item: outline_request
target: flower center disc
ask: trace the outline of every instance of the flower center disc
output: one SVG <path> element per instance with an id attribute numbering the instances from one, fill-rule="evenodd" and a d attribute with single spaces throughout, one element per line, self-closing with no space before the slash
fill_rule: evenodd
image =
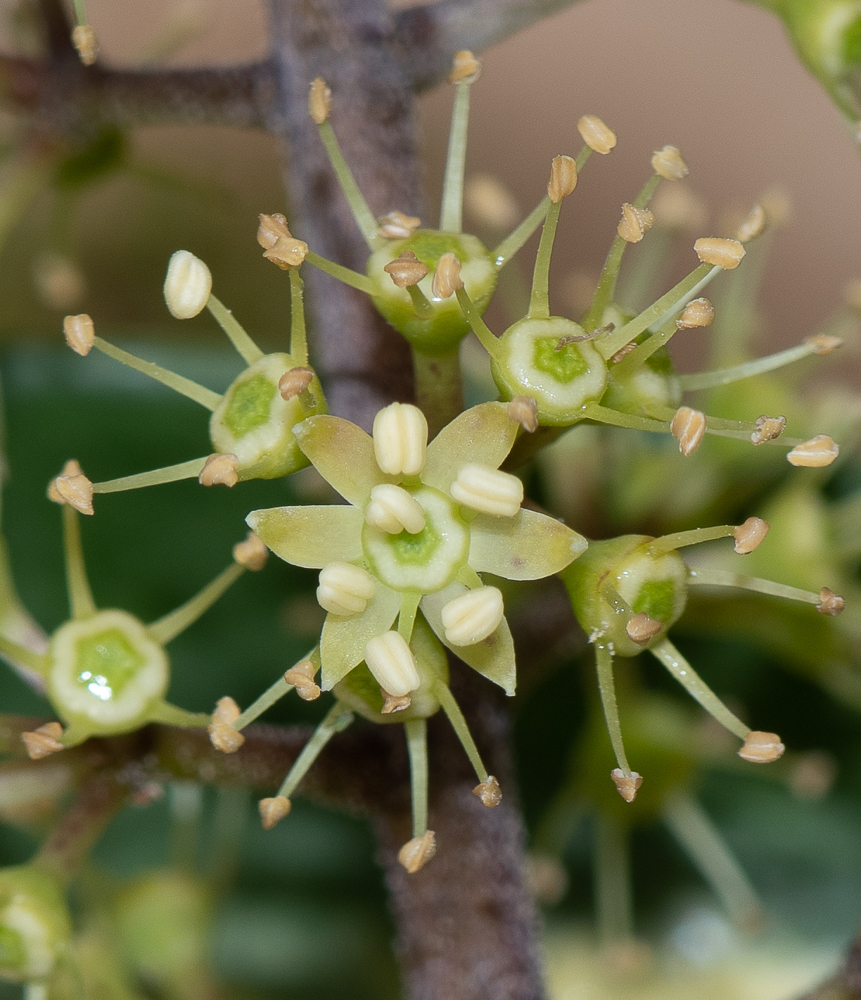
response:
<path id="1" fill-rule="evenodd" d="M 396 591 L 412 590 L 427 593 L 437 592 L 453 581 L 461 567 L 466 563 L 469 550 L 469 531 L 455 504 L 439 491 L 425 486 L 407 489 L 420 504 L 425 514 L 426 522 L 424 529 L 414 535 L 404 530 L 397 534 L 391 534 L 365 523 L 362 532 L 363 550 L 372 572 L 382 583 Z"/>

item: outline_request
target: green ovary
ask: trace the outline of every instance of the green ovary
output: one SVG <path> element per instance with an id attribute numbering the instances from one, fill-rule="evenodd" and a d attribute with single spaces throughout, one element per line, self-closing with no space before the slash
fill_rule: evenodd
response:
<path id="1" fill-rule="evenodd" d="M 415 534 L 404 531 L 397 534 L 391 534 L 367 524 L 363 526 L 362 541 L 365 556 L 374 574 L 387 586 L 398 591 L 412 590 L 424 593 L 433 593 L 448 585 L 455 577 L 466 561 L 469 549 L 469 532 L 455 505 L 441 493 L 427 487 L 421 487 L 409 491 L 423 508 L 426 520 L 425 529 Z"/>
<path id="2" fill-rule="evenodd" d="M 75 681 L 95 697 L 103 701 L 111 700 L 121 695 L 128 683 L 146 662 L 144 657 L 137 651 L 120 629 L 115 628 L 104 632 L 82 638 L 77 645 L 78 674 Z"/>
<path id="3" fill-rule="evenodd" d="M 275 385 L 263 374 L 257 374 L 236 385 L 230 393 L 229 402 L 222 416 L 222 420 L 232 435 L 239 439 L 263 426 L 269 419 L 272 400 L 277 390 Z"/>
<path id="4" fill-rule="evenodd" d="M 559 337 L 542 337 L 535 339 L 533 353 L 533 366 L 538 370 L 545 373 L 560 383 L 565 384 L 588 372 L 588 366 L 583 356 L 572 344 L 558 351 Z"/>
<path id="5" fill-rule="evenodd" d="M 631 607 L 636 614 L 644 612 L 657 621 L 668 622 L 674 617 L 676 602 L 676 586 L 673 580 L 657 580 L 644 583 Z"/>

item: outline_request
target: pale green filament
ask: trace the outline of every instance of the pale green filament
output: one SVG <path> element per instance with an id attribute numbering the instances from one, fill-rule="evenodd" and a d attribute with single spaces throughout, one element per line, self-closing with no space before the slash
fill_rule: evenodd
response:
<path id="1" fill-rule="evenodd" d="M 610 644 L 598 641 L 595 646 L 597 675 L 603 710 L 612 747 L 619 767 L 626 778 L 630 778 L 632 773 L 625 752 L 618 711 L 613 674 L 613 658 Z"/>
<path id="2" fill-rule="evenodd" d="M 724 269 L 715 264 L 703 277 L 688 290 L 680 301 L 671 305 L 663 315 L 649 325 L 650 332 L 656 332 L 680 312 L 679 311 L 704 290 L 718 274 L 722 273 Z"/>
<path id="3" fill-rule="evenodd" d="M 230 724 L 233 729 L 240 731 L 260 716 L 295 687 L 286 681 L 283 674 L 277 680 Z M 319 647 L 315 647 L 311 652 L 296 663 L 294 668 L 306 661 L 311 661 L 316 672 L 320 669 Z"/>
<path id="4" fill-rule="evenodd" d="M 78 620 L 88 618 L 95 614 L 96 608 L 87 578 L 81 543 L 79 516 L 76 510 L 69 505 L 63 504 L 63 528 L 65 565 L 68 596 L 72 618 Z"/>
<path id="5" fill-rule="evenodd" d="M 102 494 L 118 492 L 194 478 L 199 475 L 206 463 L 208 457 L 203 457 L 163 468 L 99 483 L 93 484 L 93 494 Z"/>
<path id="6" fill-rule="evenodd" d="M 590 419 L 600 423 L 635 430 L 657 433 L 668 433 L 669 429 L 668 423 L 649 418 L 614 410 L 595 403 L 588 403 L 582 407 L 579 413 L 579 419 Z"/>
<path id="7" fill-rule="evenodd" d="M 471 79 L 457 81 L 450 131 L 442 194 L 440 224 L 440 230 L 449 232 L 460 233 L 462 229 L 463 190 L 469 116 Z"/>
<path id="8" fill-rule="evenodd" d="M 682 389 L 688 391 L 711 388 L 728 384 L 774 370 L 817 353 L 813 343 L 803 343 L 794 347 L 726 368 L 678 376 Z"/>
<path id="9" fill-rule="evenodd" d="M 421 837 L 427 832 L 428 816 L 428 768 L 427 755 L 426 720 L 422 718 L 404 722 L 410 764 L 413 831 L 413 837 Z"/>
<path id="10" fill-rule="evenodd" d="M 471 763 L 480 782 L 486 782 L 488 778 L 488 773 L 482 762 L 480 755 L 469 730 L 465 719 L 448 686 L 440 680 L 433 685 L 433 690 L 448 718 Z"/>
<path id="11" fill-rule="evenodd" d="M 349 268 L 331 261 L 310 250 L 306 255 L 305 260 L 314 266 L 345 284 L 371 296 L 375 294 L 376 289 L 372 281 L 364 275 Z"/>
<path id="12" fill-rule="evenodd" d="M 489 328 L 472 302 L 464 287 L 456 291 L 457 298 L 462 310 L 475 334 L 484 348 L 492 358 L 497 358 L 499 351 L 499 340 Z"/>
<path id="13" fill-rule="evenodd" d="M 36 653 L 29 649 L 0 634 L 0 655 L 14 665 L 19 664 L 43 678 L 47 670 L 50 662 L 48 655 Z"/>
<path id="14" fill-rule="evenodd" d="M 609 947 L 629 941 L 633 938 L 633 907 L 631 895 L 630 856 L 627 829 L 605 814 L 597 814 L 595 821 L 595 886 L 596 904 L 599 933 L 604 946 Z"/>
<path id="15" fill-rule="evenodd" d="M 668 639 L 664 639 L 650 650 L 653 654 L 688 691 L 721 725 L 744 741 L 751 729 L 733 714 L 705 683 Z"/>
<path id="16" fill-rule="evenodd" d="M 502 241 L 491 254 L 495 266 L 498 270 L 506 265 L 530 238 L 544 219 L 551 204 L 549 196 L 545 195 L 536 206 L 514 230 L 511 234 Z"/>
<path id="17" fill-rule="evenodd" d="M 648 547 L 648 554 L 652 556 L 659 556 L 683 547 L 732 536 L 736 529 L 735 525 L 724 525 L 705 528 L 700 528 L 677 532 L 657 538 Z"/>
<path id="18" fill-rule="evenodd" d="M 623 255 L 628 244 L 618 233 L 614 238 L 589 309 L 581 323 L 587 331 L 591 332 L 601 324 L 604 311 L 613 302 L 616 285 Z M 635 208 L 642 209 L 646 207 L 660 180 L 659 175 L 653 173 L 632 203 Z"/>
<path id="19" fill-rule="evenodd" d="M 606 337 L 595 341 L 595 347 L 605 359 L 609 359 L 623 347 L 659 320 L 661 325 L 671 316 L 680 311 L 688 301 L 692 293 L 701 289 L 704 277 L 711 278 L 723 269 L 703 263 L 669 291 L 636 317 Z"/>
<path id="20" fill-rule="evenodd" d="M 405 591 L 401 596 L 401 605 L 398 620 L 398 632 L 408 645 L 411 640 L 418 606 L 422 596 L 421 592 L 415 591 Z"/>
<path id="21" fill-rule="evenodd" d="M 96 335 L 93 345 L 105 354 L 161 383 L 212 411 L 216 409 L 222 400 L 222 396 L 184 377 L 169 371 L 154 363 L 145 361 L 120 348 L 114 346 Z"/>
<path id="22" fill-rule="evenodd" d="M 83 26 L 89 24 L 85 8 L 84 0 L 73 0 L 74 10 L 77 24 Z"/>
<path id="23" fill-rule="evenodd" d="M 416 314 L 421 318 L 428 318 L 434 315 L 434 308 L 432 304 L 417 285 L 411 285 L 406 288 L 411 300 Z"/>
<path id="24" fill-rule="evenodd" d="M 277 793 L 278 797 L 289 797 L 333 736 L 342 731 L 352 722 L 354 715 L 346 705 L 337 702 L 330 710 L 318 726 L 314 733 L 297 758 Z"/>
<path id="25" fill-rule="evenodd" d="M 689 584 L 694 585 L 731 587 L 816 605 L 822 602 L 819 594 L 767 580 L 729 571 L 692 569 L 689 576 Z"/>
<path id="26" fill-rule="evenodd" d="M 205 728 L 211 721 L 211 716 L 206 713 L 196 713 L 185 710 L 165 702 L 158 702 L 151 708 L 147 721 L 166 725 L 190 728 Z M 64 734 L 62 741 L 64 746 L 70 746 L 69 733 L 73 732 L 74 722 Z M 87 733 L 82 736 L 81 742 L 91 734 Z"/>
<path id="27" fill-rule="evenodd" d="M 319 133 L 336 176 L 358 227 L 369 248 L 373 251 L 380 244 L 377 235 L 378 227 L 377 222 L 365 200 L 342 153 L 330 122 L 326 120 L 318 125 Z"/>
<path id="28" fill-rule="evenodd" d="M 670 340 L 676 331 L 676 326 L 674 322 L 666 325 L 643 342 L 610 369 L 615 379 L 621 380 L 630 376 L 646 362 L 650 357 Z"/>
<path id="29" fill-rule="evenodd" d="M 668 798 L 664 806 L 663 817 L 670 830 L 737 923 L 745 925 L 750 923 L 762 913 L 762 906 L 755 891 L 738 862 L 721 837 L 719 832 L 701 806 L 691 796 L 675 795 Z"/>
<path id="30" fill-rule="evenodd" d="M 249 336 L 230 311 L 211 293 L 206 304 L 208 309 L 227 336 L 247 365 L 252 365 L 263 357 L 263 353 Z"/>
<path id="31" fill-rule="evenodd" d="M 233 563 L 228 567 L 196 595 L 178 608 L 148 626 L 147 630 L 152 638 L 161 645 L 165 645 L 191 625 L 215 603 L 218 598 L 245 572 L 245 567 L 237 563 Z"/>
<path id="32" fill-rule="evenodd" d="M 290 354 L 299 365 L 306 365 L 308 358 L 307 340 L 304 309 L 304 283 L 297 268 L 289 268 L 289 274 L 291 297 L 291 315 Z"/>

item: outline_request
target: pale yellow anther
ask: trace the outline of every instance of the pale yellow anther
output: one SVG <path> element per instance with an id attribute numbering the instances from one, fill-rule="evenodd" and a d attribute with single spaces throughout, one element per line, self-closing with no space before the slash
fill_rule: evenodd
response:
<path id="1" fill-rule="evenodd" d="M 390 631 L 369 640 L 365 648 L 365 661 L 370 671 L 384 692 L 395 697 L 402 697 L 417 689 L 421 683 L 414 656 L 406 641 L 398 632 Z"/>
<path id="2" fill-rule="evenodd" d="M 410 875 L 416 873 L 429 861 L 433 858 L 436 852 L 436 845 L 434 831 L 428 830 L 423 836 L 414 838 L 403 845 L 398 854 L 398 861 Z"/>
<path id="3" fill-rule="evenodd" d="M 234 545 L 232 552 L 234 561 L 251 571 L 259 571 L 264 567 L 268 556 L 268 549 L 256 534 L 249 532 L 244 540 Z"/>
<path id="4" fill-rule="evenodd" d="M 638 645 L 645 645 L 664 628 L 664 623 L 651 617 L 645 612 L 641 612 L 632 616 L 625 625 L 626 633 L 631 640 Z"/>
<path id="5" fill-rule="evenodd" d="M 387 239 L 400 239 L 408 237 L 421 225 L 421 218 L 409 216 L 399 210 L 395 210 L 378 219 L 378 226 L 377 235 Z"/>
<path id="6" fill-rule="evenodd" d="M 435 298 L 442 299 L 450 298 L 457 290 L 463 288 L 463 282 L 461 278 L 461 264 L 452 252 L 445 252 L 438 260 L 432 281 L 432 293 Z"/>
<path id="7" fill-rule="evenodd" d="M 689 302 L 676 320 L 676 330 L 699 328 L 709 326 L 713 321 L 715 313 L 714 306 L 706 297 L 700 297 Z"/>
<path id="8" fill-rule="evenodd" d="M 735 235 L 735 239 L 742 243 L 746 243 L 755 239 L 763 233 L 768 223 L 768 218 L 765 210 L 761 204 L 755 204 L 738 228 Z"/>
<path id="9" fill-rule="evenodd" d="M 615 147 L 617 140 L 615 133 L 597 116 L 588 114 L 581 117 L 577 124 L 577 129 L 584 141 L 593 151 L 603 155 L 607 154 Z"/>
<path id="10" fill-rule="evenodd" d="M 813 349 L 815 354 L 820 355 L 825 355 L 829 354 L 836 349 L 842 346 L 843 342 L 842 338 L 836 336 L 820 333 L 808 337 L 802 342 L 810 345 Z"/>
<path id="11" fill-rule="evenodd" d="M 786 456 L 790 464 L 799 467 L 809 467 L 816 468 L 830 466 L 839 455 L 839 447 L 830 436 L 820 434 L 794 447 Z"/>
<path id="12" fill-rule="evenodd" d="M 617 228 L 618 235 L 628 243 L 636 243 L 641 241 L 646 233 L 654 223 L 654 216 L 650 210 L 625 203 L 622 207 L 622 216 Z"/>
<path id="13" fill-rule="evenodd" d="M 315 372 L 311 368 L 303 366 L 297 366 L 284 373 L 280 378 L 278 384 L 278 389 L 282 398 L 287 401 L 299 395 L 306 390 L 313 380 Z"/>
<path id="14" fill-rule="evenodd" d="M 226 754 L 236 753 L 244 744 L 245 738 L 242 733 L 236 730 L 229 725 L 222 723 L 213 722 L 207 727 L 211 742 L 214 748 Z"/>
<path id="15" fill-rule="evenodd" d="M 679 443 L 679 450 L 686 458 L 694 453 L 700 445 L 707 427 L 707 422 L 704 413 L 686 406 L 681 406 L 676 412 L 670 424 L 671 433 Z"/>
<path id="16" fill-rule="evenodd" d="M 63 331 L 67 345 L 75 352 L 82 356 L 88 355 L 94 344 L 95 334 L 93 321 L 88 314 L 65 316 L 63 323 Z"/>
<path id="17" fill-rule="evenodd" d="M 322 608 L 333 615 L 344 617 L 354 616 L 363 613 L 369 601 L 373 598 L 376 588 L 373 577 L 361 567 L 344 562 L 334 562 L 326 565 L 320 572 L 316 598 Z"/>
<path id="18" fill-rule="evenodd" d="M 323 78 L 317 77 L 312 82 L 309 89 L 308 106 L 309 113 L 316 124 L 321 125 L 328 119 L 332 106 L 332 92 Z"/>
<path id="19" fill-rule="evenodd" d="M 547 190 L 549 198 L 553 203 L 557 203 L 575 190 L 578 178 L 576 162 L 572 157 L 565 155 L 560 155 L 553 158 L 551 165 L 551 172 Z"/>
<path id="20" fill-rule="evenodd" d="M 530 396 L 516 396 L 507 404 L 506 411 L 509 419 L 519 424 L 527 433 L 534 433 L 538 427 L 538 419 L 537 415 L 538 407 L 537 400 Z"/>
<path id="21" fill-rule="evenodd" d="M 755 429 L 751 434 L 751 440 L 754 445 L 761 445 L 780 436 L 786 428 L 786 418 L 781 415 L 773 417 L 763 414 L 756 419 L 755 425 Z"/>
<path id="22" fill-rule="evenodd" d="M 216 453 L 208 457 L 203 468 L 199 474 L 198 479 L 199 483 L 204 486 L 224 485 L 228 487 L 234 486 L 239 481 L 238 472 L 238 459 L 236 455 L 229 453 Z"/>
<path id="23" fill-rule="evenodd" d="M 291 237 L 286 217 L 280 213 L 267 214 L 262 212 L 258 217 L 259 223 L 256 237 L 259 244 L 264 250 L 271 249 L 281 237 Z"/>
<path id="24" fill-rule="evenodd" d="M 298 696 L 305 701 L 313 701 L 320 697 L 321 689 L 314 679 L 315 675 L 314 665 L 311 661 L 306 659 L 297 664 L 285 672 L 284 677 L 285 682 L 293 686 Z"/>
<path id="25" fill-rule="evenodd" d="M 273 245 L 263 253 L 264 258 L 270 261 L 283 270 L 287 270 L 300 266 L 304 261 L 309 251 L 308 243 L 291 236 L 280 236 Z"/>
<path id="26" fill-rule="evenodd" d="M 395 696 L 380 688 L 384 698 L 384 703 L 380 710 L 380 714 L 390 715 L 409 708 L 411 704 L 411 699 L 410 695 Z"/>
<path id="27" fill-rule="evenodd" d="M 74 460 L 70 460 L 65 464 L 61 474 L 52 481 L 48 488 L 48 497 L 55 502 L 69 505 L 83 514 L 93 515 L 93 484 L 82 472 L 79 464 Z"/>
<path id="28" fill-rule="evenodd" d="M 761 518 L 755 517 L 749 517 L 744 523 L 734 528 L 733 534 L 734 540 L 734 551 L 738 554 L 748 554 L 756 549 L 765 538 L 770 528 L 769 524 Z"/>
<path id="29" fill-rule="evenodd" d="M 65 749 L 59 741 L 63 733 L 62 726 L 57 722 L 50 722 L 33 731 L 21 733 L 21 738 L 26 748 L 28 756 L 34 760 L 38 760 Z"/>
<path id="30" fill-rule="evenodd" d="M 651 159 L 651 165 L 654 172 L 664 179 L 672 181 L 679 181 L 688 175 L 689 170 L 678 148 L 671 145 L 667 145 L 654 153 Z"/>
<path id="31" fill-rule="evenodd" d="M 470 463 L 462 467 L 456 479 L 451 485 L 450 494 L 456 502 L 475 510 L 496 516 L 513 517 L 519 512 L 523 497 L 523 484 L 516 476 L 484 466 Z"/>
<path id="32" fill-rule="evenodd" d="M 393 403 L 378 412 L 373 424 L 373 440 L 376 462 L 383 473 L 395 476 L 405 475 L 410 476 L 418 475 L 424 467 L 427 448 L 428 426 L 424 414 L 413 404 Z"/>
<path id="33" fill-rule="evenodd" d="M 470 215 L 477 221 L 496 231 L 506 231 L 512 229 L 520 219 L 521 213 L 512 193 L 496 178 L 487 174 L 482 174 L 471 177 L 466 183 L 464 191 L 464 204 Z"/>
<path id="34" fill-rule="evenodd" d="M 845 609 L 845 599 L 841 596 L 836 594 L 827 587 L 823 587 L 819 592 L 820 603 L 816 605 L 816 609 L 822 614 L 833 616 L 839 615 Z"/>
<path id="35" fill-rule="evenodd" d="M 634 802 L 638 790 L 642 784 L 643 780 L 642 776 L 636 771 L 631 771 L 630 775 L 625 775 L 621 768 L 616 768 L 611 771 L 611 778 L 622 798 L 628 803 Z"/>
<path id="36" fill-rule="evenodd" d="M 699 238 L 694 245 L 694 249 L 701 262 L 720 267 L 726 270 L 731 270 L 737 267 L 745 255 L 746 251 L 740 242 L 736 240 L 713 237 Z"/>
<path id="37" fill-rule="evenodd" d="M 424 529 L 426 522 L 425 512 L 417 500 L 409 493 L 401 487 L 393 484 L 381 484 L 372 488 L 369 502 L 365 509 L 365 521 L 370 525 L 391 534 L 398 534 L 404 531 L 416 535 Z"/>
<path id="38" fill-rule="evenodd" d="M 503 798 L 500 786 L 498 780 L 492 775 L 488 775 L 486 780 L 474 787 L 472 791 L 474 795 L 478 797 L 484 806 L 488 808 L 494 808 L 501 804 Z"/>
<path id="39" fill-rule="evenodd" d="M 206 305 L 210 295 L 212 286 L 212 276 L 206 264 L 188 251 L 180 250 L 171 255 L 163 288 L 163 292 L 166 304 L 171 314 L 178 319 L 189 319 L 199 314 Z"/>
<path id="40" fill-rule="evenodd" d="M 399 257 L 384 266 L 383 270 L 389 274 L 394 284 L 401 289 L 417 285 L 429 272 L 429 268 L 419 260 L 413 252 L 405 249 Z"/>
<path id="41" fill-rule="evenodd" d="M 76 25 L 71 34 L 71 41 L 79 56 L 81 63 L 86 66 L 93 65 L 96 61 L 99 48 L 96 33 L 90 24 Z"/>
<path id="42" fill-rule="evenodd" d="M 742 748 L 738 751 L 738 755 L 749 762 L 760 763 L 768 763 L 779 759 L 785 751 L 785 747 L 777 734 L 759 731 L 749 731 Z"/>
<path id="43" fill-rule="evenodd" d="M 464 49 L 456 52 L 453 58 L 451 71 L 448 78 L 449 83 L 457 83 L 461 82 L 474 83 L 480 75 L 481 69 L 481 61 L 469 50 Z"/>
<path id="44" fill-rule="evenodd" d="M 241 713 L 239 706 L 233 698 L 229 696 L 224 696 L 218 700 L 217 704 L 212 716 L 213 723 L 223 725 L 230 725 L 238 719 Z"/>
<path id="45" fill-rule="evenodd" d="M 502 593 L 497 587 L 483 586 L 468 591 L 445 604 L 441 610 L 441 618 L 447 641 L 456 646 L 469 646 L 483 641 L 497 629 L 503 618 L 504 608 Z"/>
<path id="46" fill-rule="evenodd" d="M 265 830 L 270 830 L 276 826 L 278 822 L 287 816 L 291 809 L 291 803 L 289 799 L 283 796 L 277 796 L 260 800 L 258 806 L 262 825 Z"/>

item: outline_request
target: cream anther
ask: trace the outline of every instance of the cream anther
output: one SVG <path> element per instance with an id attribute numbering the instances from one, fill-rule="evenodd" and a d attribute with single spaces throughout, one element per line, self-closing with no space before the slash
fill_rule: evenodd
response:
<path id="1" fill-rule="evenodd" d="M 682 406 L 676 412 L 671 422 L 670 429 L 674 437 L 678 440 L 680 452 L 686 457 L 690 456 L 699 447 L 705 432 L 707 424 L 705 415 L 701 412 L 686 406 Z"/>
<path id="2" fill-rule="evenodd" d="M 180 250 L 174 253 L 170 259 L 163 289 L 164 298 L 170 312 L 176 319 L 187 319 L 198 315 L 206 305 L 210 295 L 212 286 L 212 276 L 206 264 L 188 251 Z"/>
<path id="3" fill-rule="evenodd" d="M 618 235 L 628 243 L 636 243 L 641 241 L 646 233 L 654 223 L 654 215 L 647 209 L 637 207 L 626 202 L 622 207 L 622 217 L 617 229 Z"/>
<path id="4" fill-rule="evenodd" d="M 424 510 L 416 499 L 401 487 L 391 484 L 380 484 L 371 489 L 371 499 L 365 510 L 365 522 L 391 534 L 398 534 L 403 531 L 416 535 L 424 529 L 426 521 Z"/>
<path id="5" fill-rule="evenodd" d="M 378 412 L 374 420 L 373 433 L 374 450 L 377 463 L 382 472 L 391 475 L 418 475 L 424 466 L 426 454 L 428 429 L 426 420 L 421 410 L 411 404 L 393 403 Z"/>
<path id="6" fill-rule="evenodd" d="M 417 689 L 421 683 L 414 656 L 407 643 L 398 632 L 390 631 L 369 640 L 365 648 L 365 661 L 370 671 L 385 692 L 395 697 L 402 697 Z"/>
<path id="7" fill-rule="evenodd" d="M 65 316 L 63 323 L 63 331 L 67 345 L 74 351 L 82 356 L 86 356 L 93 347 L 95 336 L 93 319 L 87 314 Z"/>
<path id="8" fill-rule="evenodd" d="M 560 155 L 553 158 L 551 166 L 551 173 L 548 185 L 548 196 L 552 202 L 557 203 L 575 190 L 578 178 L 576 162 L 572 157 L 565 155 Z"/>
<path id="9" fill-rule="evenodd" d="M 316 592 L 317 601 L 323 609 L 332 614 L 345 617 L 361 614 L 375 593 L 376 587 L 373 579 L 363 568 L 344 562 L 334 562 L 324 566 L 319 575 L 319 585 Z"/>
<path id="10" fill-rule="evenodd" d="M 690 301 L 683 310 L 676 321 L 677 330 L 705 327 L 710 325 L 714 318 L 715 311 L 711 302 L 705 296 Z"/>
<path id="11" fill-rule="evenodd" d="M 223 485 L 230 487 L 234 486 L 239 481 L 238 472 L 238 457 L 231 453 L 216 453 L 208 457 L 205 464 L 198 477 L 199 483 L 204 486 Z"/>
<path id="12" fill-rule="evenodd" d="M 458 289 L 463 288 L 463 282 L 461 278 L 461 265 L 453 253 L 447 252 L 439 257 L 432 281 L 432 293 L 435 298 L 445 299 L 451 297 Z"/>
<path id="13" fill-rule="evenodd" d="M 482 586 L 467 592 L 444 605 L 441 610 L 441 618 L 445 631 L 446 639 L 454 645 L 463 646 L 473 645 L 484 640 L 496 630 L 502 620 L 504 612 L 503 597 L 498 588 L 490 586 Z"/>
<path id="14" fill-rule="evenodd" d="M 377 235 L 387 239 L 402 239 L 411 235 L 421 224 L 420 218 L 409 216 L 399 210 L 395 210 L 378 219 L 378 226 Z"/>
<path id="15" fill-rule="evenodd" d="M 756 549 L 766 537 L 770 527 L 768 523 L 762 519 L 755 517 L 750 517 L 743 524 L 736 527 L 733 532 L 734 541 L 734 551 L 738 554 L 748 554 Z"/>
<path id="16" fill-rule="evenodd" d="M 698 239 L 695 243 L 694 248 L 697 255 L 702 262 L 728 270 L 736 268 L 746 253 L 741 243 L 737 240 L 712 237 Z"/>
<path id="17" fill-rule="evenodd" d="M 317 77 L 312 82 L 309 89 L 308 108 L 309 113 L 316 124 L 321 125 L 328 119 L 332 105 L 332 92 L 322 77 Z"/>
<path id="18" fill-rule="evenodd" d="M 577 129 L 584 141 L 593 151 L 603 155 L 607 154 L 615 147 L 617 140 L 615 133 L 597 116 L 589 114 L 581 117 L 577 124 Z"/>
<path id="19" fill-rule="evenodd" d="M 767 763 L 775 761 L 783 755 L 785 747 L 777 734 L 759 731 L 749 731 L 742 748 L 738 751 L 738 755 L 749 762 L 760 763 Z"/>
<path id="20" fill-rule="evenodd" d="M 787 460 L 793 465 L 799 467 L 824 467 L 829 465 L 838 457 L 839 447 L 828 435 L 817 435 L 792 449 L 787 455 Z"/>
<path id="21" fill-rule="evenodd" d="M 450 490 L 451 496 L 456 502 L 475 510 L 496 516 L 513 517 L 518 513 L 523 499 L 523 484 L 516 476 L 477 464 L 468 464 L 462 467 Z"/>
<path id="22" fill-rule="evenodd" d="M 616 768 L 611 771 L 611 778 L 622 798 L 628 803 L 634 802 L 638 790 L 642 784 L 643 780 L 642 776 L 635 771 L 631 771 L 630 775 L 625 775 L 621 768 Z"/>
<path id="23" fill-rule="evenodd" d="M 755 423 L 755 429 L 751 434 L 751 442 L 755 445 L 761 445 L 780 436 L 784 431 L 786 424 L 786 418 L 783 416 L 771 417 L 764 414 L 758 417 Z"/>
<path id="24" fill-rule="evenodd" d="M 654 153 L 651 159 L 652 170 L 664 179 L 674 181 L 680 180 L 688 175 L 689 170 L 678 148 L 668 145 Z"/>

